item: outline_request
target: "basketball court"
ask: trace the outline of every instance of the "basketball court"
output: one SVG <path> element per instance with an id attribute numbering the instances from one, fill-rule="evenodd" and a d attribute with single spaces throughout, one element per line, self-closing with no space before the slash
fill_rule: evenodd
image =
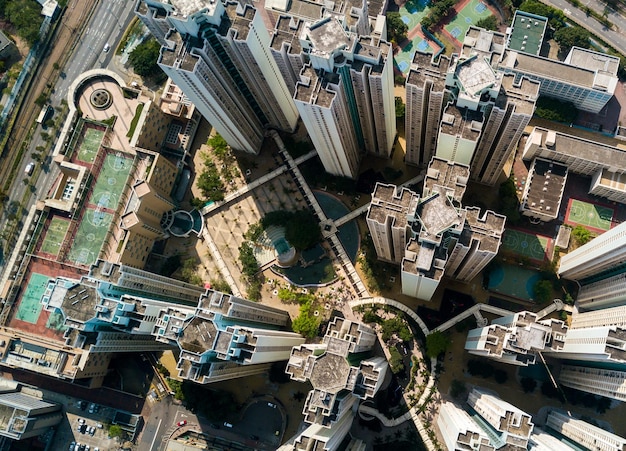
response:
<path id="1" fill-rule="evenodd" d="M 82 131 L 82 138 L 76 153 L 76 158 L 81 161 L 88 163 L 93 163 L 102 142 L 105 132 L 101 127 L 85 122 Z"/>
<path id="2" fill-rule="evenodd" d="M 69 220 L 58 217 L 53 217 L 48 226 L 41 247 L 41 252 L 53 255 L 53 256 L 57 257 L 69 226 Z"/>
<path id="3" fill-rule="evenodd" d="M 394 60 L 397 67 L 402 73 L 406 75 L 410 68 L 414 52 L 417 50 L 434 53 L 434 50 L 422 34 L 420 23 L 423 17 L 427 15 L 428 11 L 428 0 L 413 0 L 408 2 L 398 9 L 401 19 L 408 26 L 407 38 L 410 42 L 399 50 L 400 51 L 394 56 Z"/>
<path id="4" fill-rule="evenodd" d="M 551 239 L 544 236 L 531 234 L 511 229 L 507 229 L 503 235 L 502 246 L 504 250 L 538 261 L 544 261 Z"/>
<path id="5" fill-rule="evenodd" d="M 470 26 L 475 24 L 482 19 L 493 15 L 487 6 L 479 0 L 470 0 L 444 28 L 451 36 L 460 42 L 462 42 L 466 33 Z"/>
<path id="6" fill-rule="evenodd" d="M 68 260 L 78 265 L 89 266 L 95 262 L 105 239 L 113 215 L 109 213 L 90 208 L 86 210 L 78 229 L 68 256 Z"/>
<path id="7" fill-rule="evenodd" d="M 534 287 L 537 282 L 541 280 L 540 274 L 536 271 L 527 269 L 514 265 L 498 265 L 489 272 L 489 279 L 488 290 L 528 301 L 533 301 L 534 295 Z"/>
<path id="8" fill-rule="evenodd" d="M 41 299 L 47 288 L 49 277 L 45 275 L 37 273 L 32 273 L 20 302 L 14 318 L 23 321 L 33 324 L 37 323 L 42 308 Z"/>
<path id="9" fill-rule="evenodd" d="M 566 214 L 565 223 L 573 225 L 581 225 L 598 232 L 608 231 L 611 227 L 612 221 L 615 213 L 612 208 L 582 201 L 571 198 L 568 203 Z"/>
<path id="10" fill-rule="evenodd" d="M 117 209 L 119 198 L 123 191 L 132 167 L 133 158 L 119 152 L 114 154 L 110 153 L 106 155 L 102 168 L 97 177 L 96 183 L 89 201 L 90 206 L 96 209 L 106 209 L 114 211 Z"/>

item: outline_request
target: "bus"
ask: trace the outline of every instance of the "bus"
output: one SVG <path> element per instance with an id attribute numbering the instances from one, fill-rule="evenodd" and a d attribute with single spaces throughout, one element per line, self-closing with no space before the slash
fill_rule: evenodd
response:
<path id="1" fill-rule="evenodd" d="M 43 106 L 41 111 L 37 119 L 37 124 L 41 124 L 45 122 L 52 111 L 52 107 L 48 104 L 47 104 Z"/>

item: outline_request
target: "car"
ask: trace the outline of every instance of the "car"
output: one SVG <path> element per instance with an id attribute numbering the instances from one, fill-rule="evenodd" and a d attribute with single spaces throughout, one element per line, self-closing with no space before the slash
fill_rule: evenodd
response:
<path id="1" fill-rule="evenodd" d="M 79 432 L 83 434 L 85 434 L 87 430 L 87 425 L 83 423 L 79 427 Z"/>
<path id="2" fill-rule="evenodd" d="M 86 444 L 88 445 L 85 445 L 85 451 L 89 451 L 90 449 L 90 445 Z"/>
<path id="3" fill-rule="evenodd" d="M 277 407 L 276 404 L 269 402 L 268 401 L 267 405 L 272 408 L 276 408 Z"/>
<path id="4" fill-rule="evenodd" d="M 99 410 L 99 406 L 96 405 L 98 404 L 92 403 L 89 406 L 89 410 L 88 410 L 91 414 L 95 413 Z"/>
<path id="5" fill-rule="evenodd" d="M 88 429 L 88 431 L 89 435 L 93 436 L 95 434 L 95 430 L 96 430 L 95 426 L 90 426 Z"/>
<path id="6" fill-rule="evenodd" d="M 106 43 L 103 48 L 103 52 L 107 54 L 110 49 L 110 44 L 108 43 Z"/>
<path id="7" fill-rule="evenodd" d="M 82 400 L 78 402 L 78 405 L 81 410 L 86 410 L 84 409 L 88 406 L 87 405 L 86 401 Z"/>
<path id="8" fill-rule="evenodd" d="M 182 420 L 177 423 L 177 426 L 180 427 L 184 426 L 188 423 L 187 422 L 186 420 Z"/>
<path id="9" fill-rule="evenodd" d="M 85 451 L 86 444 L 85 446 L 85 444 L 81 444 L 80 446 L 79 444 L 79 451 Z"/>
<path id="10" fill-rule="evenodd" d="M 83 424 L 85 423 L 85 419 L 83 418 L 79 418 L 78 421 L 79 424 Z"/>
<path id="11" fill-rule="evenodd" d="M 234 426 L 231 423 L 225 422 L 223 423 L 225 427 L 231 428 Z"/>
<path id="12" fill-rule="evenodd" d="M 103 428 L 103 424 L 98 422 L 95 426 L 99 429 L 102 429 Z"/>
<path id="13" fill-rule="evenodd" d="M 29 176 L 32 175 L 33 171 L 34 171 L 35 163 L 31 161 L 32 162 L 29 162 L 25 168 L 25 172 L 24 170 L 25 175 Z"/>
<path id="14" fill-rule="evenodd" d="M 71 442 L 71 444 L 69 446 L 69 451 L 73 451 L 75 450 L 76 444 L 75 442 Z"/>

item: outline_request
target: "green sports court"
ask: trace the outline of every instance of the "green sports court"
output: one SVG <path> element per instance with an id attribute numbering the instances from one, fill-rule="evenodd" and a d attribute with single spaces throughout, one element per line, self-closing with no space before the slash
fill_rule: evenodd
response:
<path id="1" fill-rule="evenodd" d="M 15 318 L 19 320 L 34 324 L 37 323 L 42 307 L 41 299 L 47 288 L 49 277 L 38 273 L 32 273 L 18 307 Z"/>
<path id="2" fill-rule="evenodd" d="M 581 225 L 599 231 L 608 231 L 611 227 L 614 211 L 612 208 L 574 199 L 570 199 L 568 204 L 565 221 L 566 224 Z"/>
<path id="3" fill-rule="evenodd" d="M 398 11 L 402 21 L 408 26 L 408 35 L 413 35 L 412 31 L 416 29 L 421 30 L 420 23 L 422 19 L 428 12 L 428 0 L 411 0 L 404 4 Z M 413 55 L 416 50 L 424 52 L 433 52 L 433 48 L 429 44 L 429 42 L 422 37 L 420 32 L 408 44 L 401 48 L 399 52 L 394 57 L 394 61 L 399 70 L 405 74 L 409 71 Z"/>
<path id="4" fill-rule="evenodd" d="M 69 226 L 69 221 L 66 219 L 55 217 L 49 222 L 41 248 L 41 252 L 53 255 L 58 256 L 61 245 L 62 244 Z"/>
<path id="5" fill-rule="evenodd" d="M 467 31 L 471 25 L 475 25 L 480 20 L 486 18 L 492 15 L 491 12 L 484 3 L 478 0 L 470 0 L 457 14 L 450 23 L 443 28 L 454 38 L 462 42 Z"/>
<path id="6" fill-rule="evenodd" d="M 104 208 L 116 211 L 119 199 L 123 191 L 132 167 L 133 158 L 119 152 L 115 154 L 110 153 L 106 155 L 102 168 L 97 178 L 89 203 L 96 208 Z"/>
<path id="7" fill-rule="evenodd" d="M 95 262 L 97 257 L 104 242 L 113 215 L 104 211 L 93 209 L 87 209 L 80 224 L 68 256 L 68 260 L 77 264 L 88 266 Z"/>
<path id="8" fill-rule="evenodd" d="M 545 259 L 547 250 L 550 242 L 550 238 L 544 236 L 531 234 L 511 229 L 507 229 L 503 235 L 502 244 L 503 250 L 538 261 L 542 261 Z"/>
<path id="9" fill-rule="evenodd" d="M 103 139 L 105 131 L 95 126 L 85 122 L 82 133 L 83 135 L 77 153 L 77 159 L 87 163 L 93 163 L 94 161 Z"/>

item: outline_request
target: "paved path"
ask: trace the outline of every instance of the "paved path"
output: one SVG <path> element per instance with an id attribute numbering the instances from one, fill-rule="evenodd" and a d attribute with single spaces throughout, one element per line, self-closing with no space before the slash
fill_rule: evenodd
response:
<path id="1" fill-rule="evenodd" d="M 241 292 L 239 291 L 238 286 L 231 274 L 219 251 L 215 242 L 208 231 L 206 225 L 202 232 L 202 237 L 206 244 L 211 254 L 214 261 L 216 262 L 218 270 L 224 279 L 228 284 L 233 292 L 233 295 L 240 297 L 242 296 Z"/>
<path id="2" fill-rule="evenodd" d="M 397 309 L 402 311 L 408 315 L 418 324 L 424 335 L 429 335 L 430 331 L 429 330 L 421 318 L 411 309 L 405 305 L 397 301 L 390 299 L 382 297 L 370 297 L 368 298 L 358 299 L 349 302 L 350 307 L 354 309 L 356 306 L 375 304 L 389 305 Z"/>

